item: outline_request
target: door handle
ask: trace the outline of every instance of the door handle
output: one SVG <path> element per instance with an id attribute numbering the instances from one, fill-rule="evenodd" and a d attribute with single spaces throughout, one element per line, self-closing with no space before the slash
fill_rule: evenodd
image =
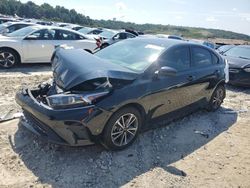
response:
<path id="1" fill-rule="evenodd" d="M 193 81 L 194 77 L 195 76 L 191 76 L 191 75 L 187 77 L 188 82 L 189 81 Z"/>

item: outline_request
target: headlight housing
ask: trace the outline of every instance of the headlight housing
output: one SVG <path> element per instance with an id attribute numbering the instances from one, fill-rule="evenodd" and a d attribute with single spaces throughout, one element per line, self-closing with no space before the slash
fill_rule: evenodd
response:
<path id="1" fill-rule="evenodd" d="M 245 70 L 243 71 L 250 72 L 250 67 L 247 67 L 243 69 Z"/>
<path id="2" fill-rule="evenodd" d="M 101 92 L 88 94 L 61 94 L 53 95 L 46 97 L 47 102 L 50 107 L 55 108 L 67 108 L 80 107 L 90 105 L 96 102 L 97 100 L 106 95 L 110 92 L 106 91 L 105 92 Z"/>

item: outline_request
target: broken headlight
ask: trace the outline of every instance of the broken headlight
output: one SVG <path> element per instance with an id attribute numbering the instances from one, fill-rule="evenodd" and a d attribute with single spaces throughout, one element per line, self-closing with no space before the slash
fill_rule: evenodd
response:
<path id="1" fill-rule="evenodd" d="M 46 97 L 47 102 L 50 107 L 55 108 L 61 108 L 74 107 L 78 107 L 90 105 L 96 102 L 97 100 L 106 95 L 110 92 L 106 91 L 105 92 L 101 92 L 88 94 L 61 94 L 53 95 Z"/>

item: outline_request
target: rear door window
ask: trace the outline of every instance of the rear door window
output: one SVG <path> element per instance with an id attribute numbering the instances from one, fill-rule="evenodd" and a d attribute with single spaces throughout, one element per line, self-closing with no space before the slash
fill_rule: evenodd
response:
<path id="1" fill-rule="evenodd" d="M 207 49 L 199 47 L 193 47 L 192 50 L 192 55 L 193 65 L 197 67 L 203 67 L 208 66 L 213 64 L 213 62 L 211 54 Z"/>
<path id="2" fill-rule="evenodd" d="M 65 30 L 57 30 L 56 37 L 55 35 L 56 40 L 81 40 L 85 38 L 73 32 Z"/>
<path id="3" fill-rule="evenodd" d="M 41 29 L 43 30 L 39 30 L 31 34 L 32 35 L 37 37 L 36 41 L 37 40 L 53 40 L 55 36 L 55 30 Z"/>

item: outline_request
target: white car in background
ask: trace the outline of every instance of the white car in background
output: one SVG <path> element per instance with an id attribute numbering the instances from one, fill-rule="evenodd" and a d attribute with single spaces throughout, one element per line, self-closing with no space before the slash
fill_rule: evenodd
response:
<path id="1" fill-rule="evenodd" d="M 82 49 L 92 53 L 96 49 L 97 45 L 95 40 L 88 39 L 82 34 L 78 32 L 71 30 L 59 27 L 49 26 L 29 26 L 9 34 L 6 36 L 0 36 L 0 66 L 5 68 L 9 68 L 19 63 L 46 63 L 50 62 L 51 57 L 54 51 L 55 47 L 62 45 L 66 45 L 73 48 Z"/>
<path id="2" fill-rule="evenodd" d="M 0 34 L 2 35 L 6 35 L 10 33 L 14 32 L 18 30 L 29 26 L 35 25 L 37 24 L 26 22 L 5 22 L 7 23 L 0 24 Z"/>

